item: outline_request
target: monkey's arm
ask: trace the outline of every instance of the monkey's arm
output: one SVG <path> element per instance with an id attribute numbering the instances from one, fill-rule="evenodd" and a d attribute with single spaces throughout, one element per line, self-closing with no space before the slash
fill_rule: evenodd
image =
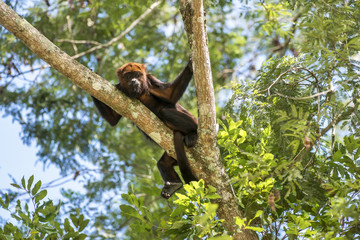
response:
<path id="1" fill-rule="evenodd" d="M 95 105 L 99 111 L 101 115 L 111 126 L 115 126 L 121 118 L 122 116 L 117 113 L 112 109 L 108 106 L 94 97 L 92 96 L 91 96 Z"/>
<path id="2" fill-rule="evenodd" d="M 174 81 L 173 83 L 169 84 L 164 83 L 159 80 L 155 77 L 150 74 L 147 74 L 147 78 L 149 79 L 151 83 L 150 92 L 155 96 L 161 99 L 171 103 L 176 104 L 180 98 L 181 98 L 187 87 L 191 79 L 193 74 L 192 67 L 192 61 L 190 60 L 188 64 Z"/>

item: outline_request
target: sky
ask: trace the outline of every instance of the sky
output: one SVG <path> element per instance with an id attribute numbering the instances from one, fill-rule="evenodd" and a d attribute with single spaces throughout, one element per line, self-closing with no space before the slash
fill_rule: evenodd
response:
<path id="1" fill-rule="evenodd" d="M 4 113 L 0 111 L 0 191 L 9 188 L 15 189 L 9 184 L 13 182 L 10 175 L 20 183 L 23 176 L 27 179 L 34 174 L 35 178 L 34 182 L 41 180 L 43 184 L 48 182 L 56 178 L 60 177 L 59 172 L 54 166 L 47 168 L 45 173 L 44 171 L 42 163 L 35 164 L 37 159 L 36 154 L 36 146 L 28 146 L 23 144 L 20 137 L 21 129 L 20 124 L 12 122 L 11 115 L 5 118 L 3 117 Z M 59 189 L 48 189 L 48 195 L 50 198 L 55 197 L 60 197 Z M 25 8 L 30 6 L 31 1 L 24 1 L 23 6 Z"/>
<path id="2" fill-rule="evenodd" d="M 9 175 L 10 175 L 19 183 L 21 182 L 21 178 L 24 176 L 26 180 L 33 174 L 35 178 L 34 183 L 41 179 L 43 185 L 61 177 L 60 172 L 54 165 L 50 164 L 50 166 L 45 169 L 41 162 L 36 163 L 37 158 L 36 155 L 37 150 L 34 143 L 32 146 L 24 145 L 20 137 L 21 129 L 20 124 L 12 122 L 11 116 L 4 117 L 4 112 L 0 112 L 0 191 L 10 188 L 16 189 L 10 185 L 13 181 Z M 47 197 L 53 200 L 61 199 L 60 189 L 63 187 L 72 187 L 79 188 L 80 184 L 71 181 L 68 183 L 56 188 L 47 188 L 48 192 Z M 35 79 L 38 73 L 30 73 L 23 75 L 27 81 Z M 32 6 L 37 1 L 27 1 L 23 1 L 22 7 L 25 9 Z M 0 208 L 0 217 L 2 216 Z M 20 10 L 19 14 L 23 14 Z M 21 79 L 18 83 L 21 84 Z"/>
<path id="3" fill-rule="evenodd" d="M 36 146 L 27 146 L 22 143 L 20 136 L 21 129 L 20 125 L 16 123 L 12 123 L 11 116 L 3 118 L 3 113 L 0 112 L 0 150 L 1 154 L 0 161 L 0 189 L 9 188 L 11 183 L 13 182 L 9 175 L 12 175 L 15 179 L 20 181 L 23 175 L 27 180 L 32 174 L 36 174 L 36 178 L 46 178 L 47 182 L 51 180 L 50 176 L 59 176 L 59 171 L 53 167 L 47 168 L 45 173 L 43 170 L 43 167 L 41 163 L 35 164 L 36 160 Z"/>
<path id="4" fill-rule="evenodd" d="M 0 111 L 0 189 L 1 193 L 7 189 L 17 190 L 9 184 L 14 183 L 9 174 L 19 183 L 21 183 L 21 178 L 24 176 L 26 180 L 32 175 L 35 177 L 34 182 L 35 184 L 40 179 L 43 185 L 53 180 L 60 178 L 59 170 L 52 165 L 45 170 L 41 162 L 36 163 L 37 158 L 36 154 L 37 150 L 33 143 L 32 147 L 23 144 L 20 137 L 21 129 L 20 125 L 17 123 L 13 123 L 10 116 L 5 118 L 3 117 L 4 113 Z M 70 180 L 69 182 L 58 187 L 52 188 L 46 188 L 48 192 L 47 198 L 51 199 L 55 202 L 61 198 L 60 189 L 63 188 L 74 188 L 78 190 L 80 188 L 80 184 Z M 10 216 L 7 211 L 0 209 L 0 216 L 8 220 Z"/>

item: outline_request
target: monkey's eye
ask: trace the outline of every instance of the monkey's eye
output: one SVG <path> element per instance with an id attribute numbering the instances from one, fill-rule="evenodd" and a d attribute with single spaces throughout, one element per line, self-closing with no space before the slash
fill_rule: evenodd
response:
<path id="1" fill-rule="evenodd" d="M 136 71 L 132 72 L 125 73 L 125 75 L 124 75 L 126 79 L 130 79 L 137 78 L 141 77 L 142 73 L 140 72 L 134 72 Z"/>

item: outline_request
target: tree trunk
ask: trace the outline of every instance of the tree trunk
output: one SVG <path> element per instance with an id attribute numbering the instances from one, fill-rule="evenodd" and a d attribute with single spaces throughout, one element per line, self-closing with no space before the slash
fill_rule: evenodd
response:
<path id="1" fill-rule="evenodd" d="M 219 205 L 217 213 L 220 219 L 225 219 L 225 226 L 229 231 L 234 233 L 234 239 L 245 239 L 243 240 L 259 239 L 254 231 L 242 229 L 240 230 L 238 226 L 234 224 L 235 217 L 243 218 L 244 216 L 238 204 L 223 164 L 220 158 L 219 149 L 217 145 L 217 131 L 215 101 L 210 60 L 205 22 L 205 15 L 202 0 L 180 0 L 180 11 L 183 17 L 184 27 L 188 36 L 189 45 L 192 49 L 193 66 L 199 113 L 199 128 L 198 132 L 199 136 L 198 143 L 201 147 L 203 155 L 198 158 L 196 163 L 193 164 L 196 175 L 204 179 L 206 183 L 215 187 L 221 199 L 215 202 Z"/>

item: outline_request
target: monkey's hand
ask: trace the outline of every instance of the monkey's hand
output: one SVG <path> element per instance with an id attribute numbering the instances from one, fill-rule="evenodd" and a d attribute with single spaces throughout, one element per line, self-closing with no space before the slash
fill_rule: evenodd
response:
<path id="1" fill-rule="evenodd" d="M 184 142 L 187 147 L 191 147 L 195 146 L 195 145 L 197 142 L 197 133 L 195 132 L 196 133 L 192 133 L 184 136 Z"/>

